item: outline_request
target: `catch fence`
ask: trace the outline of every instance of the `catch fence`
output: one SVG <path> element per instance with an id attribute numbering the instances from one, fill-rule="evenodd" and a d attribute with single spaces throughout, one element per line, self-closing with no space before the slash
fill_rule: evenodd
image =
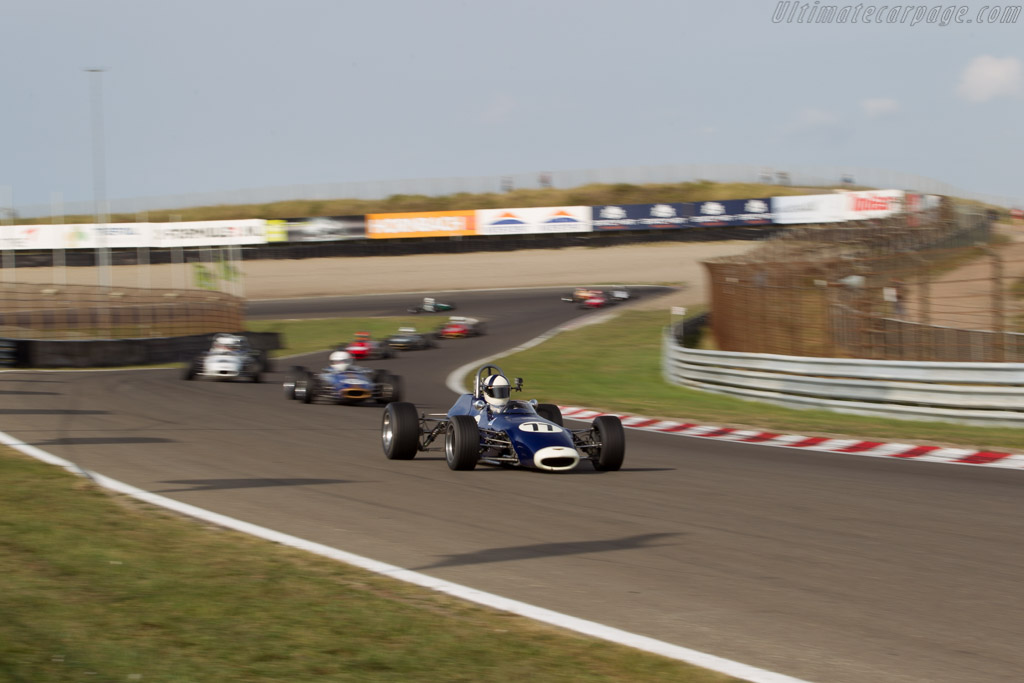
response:
<path id="1" fill-rule="evenodd" d="M 987 214 L 959 207 L 947 200 L 937 210 L 864 223 L 802 228 L 774 236 L 746 254 L 704 262 L 709 276 L 714 342 L 720 350 L 770 354 L 894 360 L 1024 362 L 1024 306 L 1018 296 L 1024 293 L 1024 243 L 994 238 Z"/>
<path id="2" fill-rule="evenodd" d="M 4 283 L 0 285 L 0 337 L 8 339 L 45 339 L 50 340 L 115 339 L 175 337 L 244 329 L 244 299 L 217 291 L 73 285 L 51 286 Z"/>

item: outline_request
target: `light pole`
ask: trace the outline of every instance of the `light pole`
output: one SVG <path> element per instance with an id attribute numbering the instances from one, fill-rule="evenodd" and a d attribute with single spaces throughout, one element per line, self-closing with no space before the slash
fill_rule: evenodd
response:
<path id="1" fill-rule="evenodd" d="M 92 74 L 91 83 L 92 136 L 93 150 L 93 178 L 96 246 L 99 284 L 103 287 L 111 287 L 110 268 L 110 256 L 106 241 L 106 224 L 110 221 L 105 209 L 106 177 L 104 152 L 105 152 L 102 110 L 102 74 L 108 69 L 104 68 L 86 68 L 85 71 Z"/>

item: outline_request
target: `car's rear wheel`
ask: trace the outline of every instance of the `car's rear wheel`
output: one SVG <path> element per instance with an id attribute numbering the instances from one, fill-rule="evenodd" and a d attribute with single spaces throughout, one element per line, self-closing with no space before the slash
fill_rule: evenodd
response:
<path id="1" fill-rule="evenodd" d="M 473 418 L 467 415 L 456 415 L 451 417 L 446 433 L 445 444 L 446 461 L 451 470 L 470 470 L 474 469 L 479 459 L 480 443 L 479 429 Z"/>
<path id="2" fill-rule="evenodd" d="M 601 445 L 597 456 L 593 461 L 595 469 L 601 471 L 616 471 L 620 469 L 624 460 L 625 436 L 621 421 L 618 417 L 604 415 L 594 419 L 592 428 L 594 437 Z"/>
<path id="3" fill-rule="evenodd" d="M 418 450 L 420 432 L 418 415 L 415 407 L 412 403 L 404 402 L 392 402 L 386 406 L 382 420 L 382 442 L 384 453 L 388 459 L 397 460 L 406 460 L 414 458 Z"/>
<path id="4" fill-rule="evenodd" d="M 562 415 L 558 406 L 554 404 L 537 404 L 535 407 L 535 411 L 539 416 L 560 426 L 564 426 Z"/>
<path id="5" fill-rule="evenodd" d="M 202 361 L 201 358 L 188 359 L 183 367 L 182 372 L 182 379 L 187 380 L 193 380 L 197 375 Z"/>

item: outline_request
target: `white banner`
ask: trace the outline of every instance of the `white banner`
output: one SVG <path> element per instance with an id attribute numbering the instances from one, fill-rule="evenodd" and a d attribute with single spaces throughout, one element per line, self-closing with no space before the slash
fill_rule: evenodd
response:
<path id="1" fill-rule="evenodd" d="M 120 249 L 147 247 L 155 248 L 266 244 L 266 221 L 261 218 L 233 221 L 204 221 L 173 223 L 115 223 L 99 225 L 87 224 L 26 225 L 0 226 L 0 248 L 19 250 L 91 249 L 101 248 Z"/>
<path id="2" fill-rule="evenodd" d="M 262 219 L 246 219 L 244 220 L 200 221 L 172 223 L 151 223 L 154 246 L 162 248 L 176 247 L 244 245 L 266 244 L 266 221 Z"/>
<path id="3" fill-rule="evenodd" d="M 476 210 L 477 234 L 484 235 L 535 234 L 575 232 L 590 232 L 592 228 L 592 206 L 572 206 L 568 207 L 552 207 Z"/>
<path id="4" fill-rule="evenodd" d="M 771 210 L 774 217 L 773 222 L 777 224 L 811 224 L 837 222 L 845 220 L 846 201 L 843 195 L 837 194 L 821 194 L 817 195 L 783 196 L 771 198 Z"/>
<path id="5" fill-rule="evenodd" d="M 150 223 L 112 223 L 98 226 L 91 224 L 78 224 L 43 226 L 48 236 L 47 245 L 39 248 L 48 249 L 62 248 L 69 249 L 92 249 L 103 247 L 114 249 L 131 248 L 150 246 L 153 240 Z"/>

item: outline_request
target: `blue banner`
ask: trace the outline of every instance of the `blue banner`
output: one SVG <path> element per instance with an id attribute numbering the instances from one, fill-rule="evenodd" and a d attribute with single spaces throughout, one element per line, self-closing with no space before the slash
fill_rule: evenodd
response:
<path id="1" fill-rule="evenodd" d="M 773 217 L 770 206 L 770 199 L 766 198 L 711 201 L 695 203 L 693 214 L 690 218 L 691 224 L 706 227 L 757 225 L 766 225 L 772 223 Z"/>
<path id="2" fill-rule="evenodd" d="M 662 203 L 658 204 L 638 204 L 593 206 L 593 231 L 612 230 L 639 230 L 685 228 L 689 223 L 688 217 L 693 211 L 693 205 L 680 203 Z"/>

